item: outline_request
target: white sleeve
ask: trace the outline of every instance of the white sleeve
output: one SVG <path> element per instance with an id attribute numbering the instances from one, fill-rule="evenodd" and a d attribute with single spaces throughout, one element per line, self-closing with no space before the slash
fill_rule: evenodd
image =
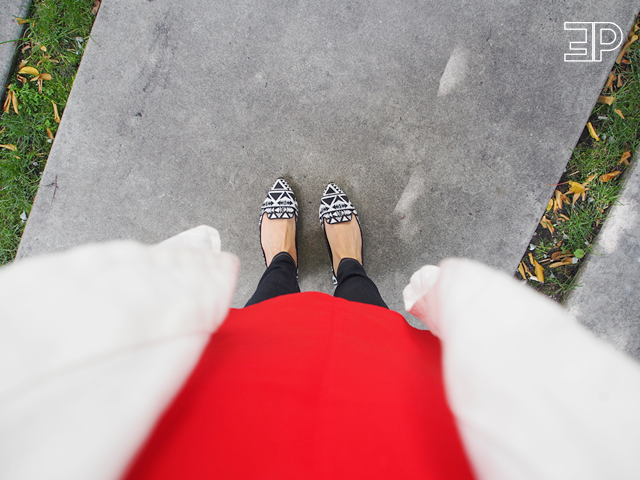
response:
<path id="1" fill-rule="evenodd" d="M 456 419 L 466 450 L 480 480 L 545 479 L 619 479 L 640 478 L 640 366 L 596 337 L 583 327 L 560 306 L 505 274 L 470 260 L 449 259 L 442 262 L 440 267 L 427 266 L 415 273 L 404 292 L 406 309 L 425 323 L 442 341 L 444 378 L 448 401 Z"/>
<path id="2" fill-rule="evenodd" d="M 226 318 L 234 294 L 239 262 L 232 254 L 220 253 L 220 237 L 214 228 L 200 226 L 153 247 L 128 241 L 78 247 L 67 252 L 22 260 L 0 270 L 0 478 L 15 479 L 113 480 L 119 478 L 161 413 L 177 392 L 197 361 L 209 337 Z"/>

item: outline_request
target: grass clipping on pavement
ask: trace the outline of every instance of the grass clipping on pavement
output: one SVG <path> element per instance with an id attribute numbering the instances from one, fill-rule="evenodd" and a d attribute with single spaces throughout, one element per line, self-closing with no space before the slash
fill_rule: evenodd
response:
<path id="1" fill-rule="evenodd" d="M 9 78 L 9 84 L 1 98 L 3 108 L 0 120 L 0 265 L 13 261 L 27 219 L 68 97 L 100 3 L 93 0 L 34 0 L 31 6 L 28 19 L 15 19 L 26 27 L 23 37 L 15 42 L 18 53 L 17 63 Z"/>
<path id="2" fill-rule="evenodd" d="M 638 39 L 640 28 L 637 18 L 606 82 L 600 96 L 562 177 L 556 187 L 534 236 L 518 267 L 515 277 L 524 279 L 537 290 L 562 303 L 575 285 L 575 279 L 581 265 L 588 254 L 611 206 L 616 203 L 624 174 L 636 153 L 639 139 L 640 115 L 640 49 Z"/>

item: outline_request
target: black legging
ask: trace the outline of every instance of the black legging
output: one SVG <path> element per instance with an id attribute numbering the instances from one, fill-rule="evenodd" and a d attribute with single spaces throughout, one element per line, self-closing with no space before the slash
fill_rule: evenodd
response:
<path id="1" fill-rule="evenodd" d="M 245 307 L 282 295 L 300 292 L 296 272 L 296 264 L 292 257 L 286 252 L 281 252 L 275 256 L 260 280 L 255 292 L 247 303 Z M 368 278 L 363 267 L 356 259 L 344 258 L 338 266 L 337 277 L 338 283 L 333 296 L 356 302 L 364 303 L 388 308 L 372 280 Z"/>

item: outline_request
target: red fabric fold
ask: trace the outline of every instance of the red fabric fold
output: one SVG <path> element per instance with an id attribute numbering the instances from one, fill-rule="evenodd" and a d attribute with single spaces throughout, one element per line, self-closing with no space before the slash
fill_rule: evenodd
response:
<path id="1" fill-rule="evenodd" d="M 446 402 L 442 376 L 440 342 L 431 333 L 414 329 L 397 313 L 378 307 L 345 301 L 316 291 L 279 297 L 244 309 L 232 309 L 224 323 L 212 337 L 197 366 L 152 433 L 125 476 L 126 480 L 230 478 L 374 478 L 473 479 L 452 414 Z"/>

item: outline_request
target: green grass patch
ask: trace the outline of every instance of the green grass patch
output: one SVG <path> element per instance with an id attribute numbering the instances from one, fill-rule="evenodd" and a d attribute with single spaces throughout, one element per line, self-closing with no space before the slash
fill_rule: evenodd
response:
<path id="1" fill-rule="evenodd" d="M 33 0 L 23 38 L 16 42 L 18 53 L 17 64 L 9 78 L 9 85 L 2 95 L 3 106 L 10 91 L 14 94 L 17 102 L 18 114 L 14 111 L 11 99 L 7 113 L 3 110 L 0 119 L 0 144 L 7 146 L 0 148 L 0 264 L 6 264 L 14 259 L 24 227 L 24 220 L 29 214 L 52 143 L 47 128 L 54 137 L 58 127 L 52 102 L 56 104 L 62 116 L 95 17 L 91 12 L 94 0 Z M 36 82 L 31 81 L 36 75 L 18 73 L 20 64 L 35 68 L 40 74 L 48 72 L 52 80 L 43 80 L 40 91 Z"/>
<path id="2" fill-rule="evenodd" d="M 519 278 L 526 278 L 535 289 L 561 302 L 565 301 L 568 293 L 575 287 L 576 276 L 580 267 L 589 253 L 611 206 L 616 204 L 628 164 L 620 160 L 627 156 L 630 163 L 635 158 L 640 140 L 640 47 L 636 41 L 627 51 L 625 58 L 620 64 L 615 64 L 611 74 L 615 77 L 609 86 L 603 86 L 602 96 L 615 98 L 612 105 L 598 102 L 588 120 L 599 140 L 594 139 L 586 126 L 544 215 L 515 275 Z M 544 282 L 536 281 L 534 258 L 542 268 Z M 574 192 L 580 192 L 584 187 L 584 193 L 576 197 Z M 608 174 L 612 178 L 602 177 Z"/>

